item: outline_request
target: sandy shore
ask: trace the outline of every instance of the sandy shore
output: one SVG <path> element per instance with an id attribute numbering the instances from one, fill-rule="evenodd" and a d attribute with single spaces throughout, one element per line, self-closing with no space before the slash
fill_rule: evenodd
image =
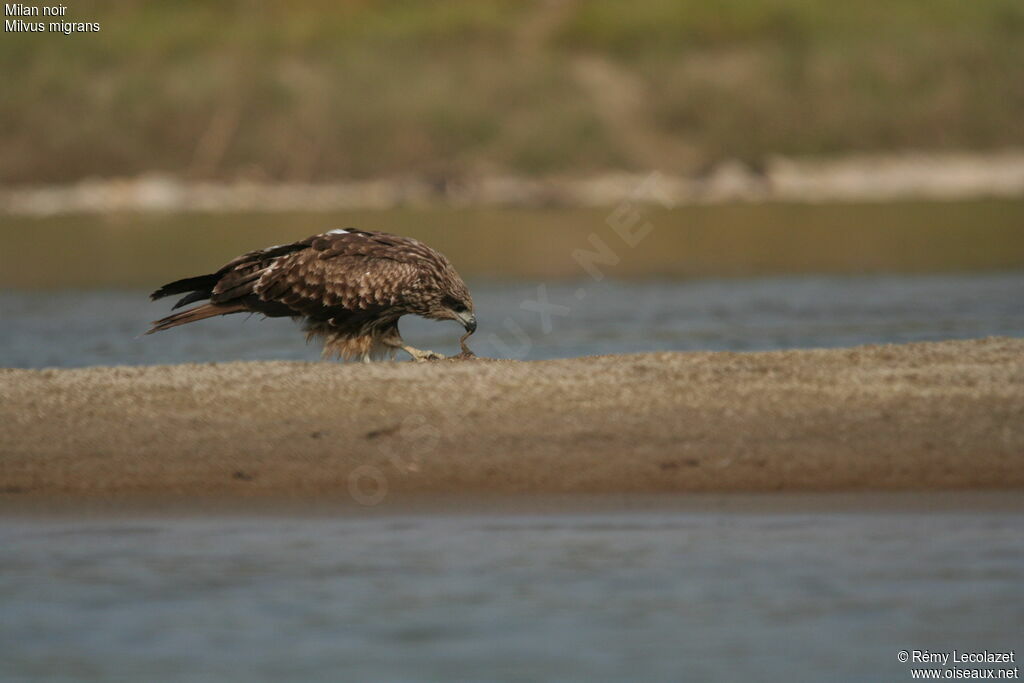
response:
<path id="1" fill-rule="evenodd" d="M 1024 339 L 983 340 L 825 350 L 754 353 L 659 353 L 523 363 L 509 361 L 355 364 L 273 362 L 61 370 L 0 370 L 0 489 L 7 498 L 50 494 L 287 495 L 343 494 L 367 504 L 398 495 L 449 493 L 625 493 L 968 488 L 1024 487 Z"/>

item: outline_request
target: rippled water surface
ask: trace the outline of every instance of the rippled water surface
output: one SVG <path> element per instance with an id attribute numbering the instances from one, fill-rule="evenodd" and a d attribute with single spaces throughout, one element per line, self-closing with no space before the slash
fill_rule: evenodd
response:
<path id="1" fill-rule="evenodd" d="M 1024 271 L 990 274 L 959 274 L 922 276 L 800 277 L 721 280 L 618 282 L 471 282 L 481 328 L 470 344 L 479 355 L 536 359 L 661 350 L 743 350 L 838 346 L 983 337 L 993 335 L 1024 336 Z M 223 361 L 253 359 L 317 359 L 318 348 L 304 345 L 302 334 L 293 321 L 236 315 L 204 321 L 148 337 L 137 338 L 150 321 L 168 314 L 170 303 L 149 302 L 144 291 L 56 291 L 0 292 L 0 365 L 19 367 L 69 366 Z M 401 325 L 404 335 L 418 346 L 454 354 L 461 329 L 457 325 L 406 318 Z"/>
<path id="2" fill-rule="evenodd" d="M 751 497 L 695 498 L 687 506 L 662 505 L 615 511 L 581 508 L 549 514 L 493 512 L 283 515 L 129 516 L 68 518 L 10 517 L 0 520 L 0 605 L 0 678 L 59 680 L 746 680 L 905 680 L 910 671 L 896 660 L 899 649 L 1022 649 L 1021 626 L 1024 622 L 1024 510 L 1003 494 L 978 494 L 968 506 L 952 494 L 926 494 L 927 505 L 908 507 L 855 497 L 836 507 L 827 496 L 810 505 L 779 504 L 766 511 Z"/>
<path id="3" fill-rule="evenodd" d="M 0 680 L 433 680 L 805 680 L 888 681 L 909 679 L 909 667 L 896 660 L 899 649 L 1005 649 L 1024 654 L 1024 512 L 1017 494 L 979 494 L 967 505 L 955 494 L 926 494 L 927 505 L 880 504 L 872 497 L 836 507 L 828 496 L 811 505 L 776 505 L 767 510 L 743 496 L 644 506 L 622 510 L 579 506 L 553 513 L 480 511 L 286 514 L 144 514 L 0 517 Z M 1024 272 L 984 274 L 622 282 L 473 282 L 481 328 L 472 344 L 480 355 L 541 359 L 602 353 L 710 349 L 751 350 L 1024 335 Z M 19 367 L 70 366 L 317 358 L 292 321 L 228 316 L 141 339 L 135 336 L 170 306 L 148 302 L 144 290 L 0 292 L 0 365 Z M 453 323 L 403 322 L 405 336 L 418 345 L 451 353 L 460 331 Z"/>

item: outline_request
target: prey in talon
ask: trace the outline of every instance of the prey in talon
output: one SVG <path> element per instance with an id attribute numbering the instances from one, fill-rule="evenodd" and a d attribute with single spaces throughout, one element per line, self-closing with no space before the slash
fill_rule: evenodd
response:
<path id="1" fill-rule="evenodd" d="M 440 360 L 444 355 L 411 347 L 400 336 L 398 325 L 401 316 L 415 315 L 434 320 L 454 320 L 463 326 L 466 332 L 460 340 L 462 352 L 455 358 L 474 358 L 465 341 L 477 327 L 472 298 L 463 280 L 444 255 L 416 239 L 384 233 L 347 228 L 328 231 L 299 241 L 252 251 L 237 257 L 213 273 L 186 278 L 162 286 L 150 296 L 154 300 L 173 295 L 183 295 L 171 310 L 198 302 L 206 302 L 156 321 L 146 335 L 212 317 L 237 313 L 259 313 L 269 317 L 291 317 L 301 321 L 308 340 L 323 340 L 323 356 L 366 361 L 394 357 L 401 350 L 415 361 Z"/>

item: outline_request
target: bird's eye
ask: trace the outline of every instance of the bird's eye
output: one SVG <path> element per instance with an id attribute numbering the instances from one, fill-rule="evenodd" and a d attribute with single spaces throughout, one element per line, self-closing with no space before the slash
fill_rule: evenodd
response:
<path id="1" fill-rule="evenodd" d="M 453 298 L 447 297 L 443 303 L 446 307 L 456 312 L 463 312 L 467 310 L 466 306 L 461 302 Z"/>

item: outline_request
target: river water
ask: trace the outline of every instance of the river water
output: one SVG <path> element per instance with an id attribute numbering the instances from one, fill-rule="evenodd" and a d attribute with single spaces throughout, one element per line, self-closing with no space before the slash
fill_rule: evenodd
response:
<path id="1" fill-rule="evenodd" d="M 614 504 L 525 502 L 518 511 L 452 505 L 435 510 L 355 512 L 146 513 L 0 518 L 0 603 L 0 676 L 5 680 L 236 680 L 243 681 L 424 680 L 909 681 L 909 665 L 896 661 L 899 650 L 1022 650 L 1024 615 L 1024 511 L 1018 493 L 695 496 Z"/>
<path id="2" fill-rule="evenodd" d="M 145 508 L 90 514 L 0 514 L 0 680 L 432 680 L 690 680 L 889 681 L 910 679 L 910 666 L 896 661 L 899 650 L 1024 650 L 1024 510 L 1019 493 L 826 495 L 804 503 L 790 496 L 681 496 L 616 507 L 604 502 L 553 506 L 524 502 L 515 511 L 448 504 L 422 511 L 280 510 L 154 512 Z M 623 282 L 472 282 L 481 327 L 472 344 L 479 354 L 537 359 L 656 350 L 799 348 L 1024 334 L 1024 273 Z M 39 367 L 317 358 L 291 321 L 228 317 L 137 339 L 148 321 L 166 314 L 168 305 L 149 303 L 143 291 L 58 291 L 0 293 L 0 366 Z M 452 352 L 460 330 L 453 324 L 410 320 L 402 329 L 417 345 Z"/>
<path id="3" fill-rule="evenodd" d="M 993 335 L 1024 336 L 1024 270 L 1000 273 L 914 276 L 816 276 L 680 281 L 471 282 L 481 328 L 470 343 L 479 356 L 537 359 L 662 350 L 750 350 L 842 346 L 983 337 Z M 315 360 L 319 350 L 305 344 L 297 325 L 290 320 L 232 315 L 139 338 L 149 322 L 170 312 L 169 302 L 149 302 L 143 290 L 17 290 L 0 293 L 0 365 L 11 367 L 117 365 L 269 359 Z M 458 325 L 406 318 L 401 325 L 404 334 L 414 345 L 447 353 L 457 353 Z"/>

